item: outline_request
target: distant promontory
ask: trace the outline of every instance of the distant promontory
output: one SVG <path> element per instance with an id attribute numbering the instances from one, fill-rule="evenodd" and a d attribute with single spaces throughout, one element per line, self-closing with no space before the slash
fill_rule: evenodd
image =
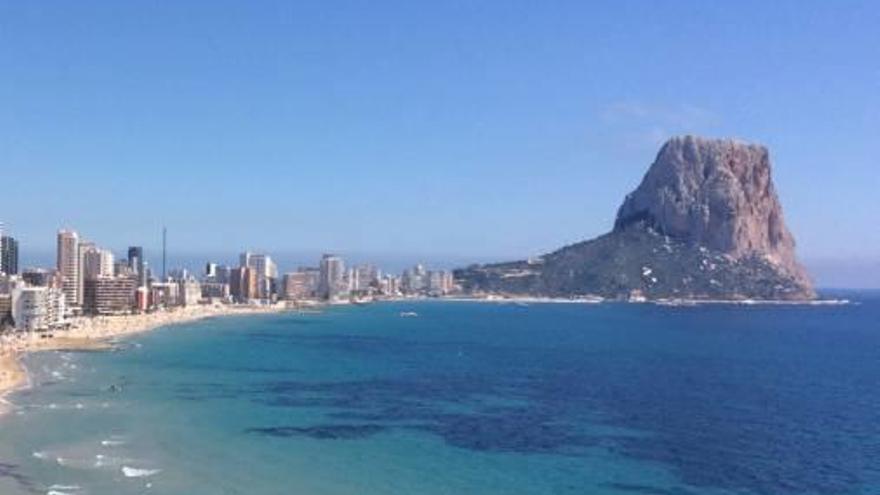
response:
<path id="1" fill-rule="evenodd" d="M 816 298 L 808 274 L 796 259 L 794 238 L 784 223 L 782 209 L 772 181 L 769 153 L 766 147 L 728 139 L 710 139 L 686 136 L 673 138 L 664 144 L 639 186 L 624 199 L 611 232 L 594 239 L 571 245 L 532 260 L 473 266 L 455 271 L 455 276 L 467 292 L 532 296 L 571 297 L 592 295 L 610 298 L 644 297 L 650 299 L 725 299 L 799 300 Z"/>

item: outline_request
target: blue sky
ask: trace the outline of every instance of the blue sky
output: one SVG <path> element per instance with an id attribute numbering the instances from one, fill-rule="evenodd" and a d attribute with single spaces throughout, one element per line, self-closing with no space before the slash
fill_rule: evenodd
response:
<path id="1" fill-rule="evenodd" d="M 0 217 L 22 241 L 22 249 L 51 250 L 57 228 L 68 226 L 117 251 L 129 244 L 158 245 L 161 225 L 167 225 L 178 252 L 234 252 L 247 247 L 277 251 L 335 251 L 479 260 L 532 255 L 608 231 L 622 197 L 636 186 L 664 138 L 683 133 L 742 138 L 768 144 L 786 217 L 805 260 L 877 263 L 880 258 L 877 195 L 880 183 L 880 4 L 874 2 L 462 2 L 0 2 Z"/>

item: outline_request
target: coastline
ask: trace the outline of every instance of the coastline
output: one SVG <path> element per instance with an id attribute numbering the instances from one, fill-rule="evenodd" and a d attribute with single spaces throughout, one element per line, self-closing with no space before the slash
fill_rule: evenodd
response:
<path id="1" fill-rule="evenodd" d="M 149 313 L 127 315 L 74 318 L 70 329 L 61 331 L 5 336 L 0 339 L 0 417 L 10 411 L 11 405 L 8 400 L 8 396 L 17 391 L 28 387 L 29 377 L 26 369 L 21 361 L 21 357 L 27 353 L 54 350 L 88 351 L 108 350 L 113 348 L 113 339 L 150 331 L 162 327 L 191 322 L 214 317 L 237 315 L 264 314 L 280 312 L 287 309 L 284 305 L 260 306 L 211 305 L 187 307 Z"/>
<path id="2" fill-rule="evenodd" d="M 29 377 L 21 358 L 25 353 L 58 350 L 81 351 L 96 351 L 113 349 L 115 339 L 149 331 L 162 327 L 191 322 L 214 317 L 237 315 L 262 314 L 282 312 L 291 309 L 281 304 L 266 306 L 240 306 L 217 304 L 211 305 L 186 307 L 140 314 L 74 318 L 70 329 L 58 331 L 0 337 L 0 417 L 10 411 L 11 405 L 8 400 L 9 395 L 29 386 Z M 803 301 L 791 300 L 755 300 L 671 299 L 616 301 L 596 297 L 564 298 L 506 295 L 494 295 L 486 297 L 399 298 L 385 300 L 395 302 L 421 300 L 527 305 L 532 304 L 585 304 L 620 303 L 681 307 L 711 305 L 738 305 L 742 306 L 763 305 L 822 306 L 852 304 L 848 299 L 820 299 Z"/>
<path id="3" fill-rule="evenodd" d="M 669 299 L 613 299 L 598 297 L 587 297 L 573 298 L 506 295 L 492 295 L 477 297 L 455 297 L 427 298 L 422 300 L 431 300 L 507 304 L 604 304 L 608 303 L 627 304 L 651 304 L 661 306 L 733 305 L 750 306 L 772 305 L 777 306 L 829 306 L 854 304 L 848 299 L 839 299 L 835 298 L 802 300 L 794 299 L 789 300 L 783 299 L 709 299 L 691 298 Z M 394 299 L 400 301 L 406 301 L 411 299 Z"/>
<path id="4" fill-rule="evenodd" d="M 11 409 L 11 405 L 7 398 L 8 395 L 23 388 L 27 387 L 29 380 L 26 369 L 20 361 L 19 354 L 11 350 L 3 349 L 0 353 L 0 416 L 4 415 Z"/>

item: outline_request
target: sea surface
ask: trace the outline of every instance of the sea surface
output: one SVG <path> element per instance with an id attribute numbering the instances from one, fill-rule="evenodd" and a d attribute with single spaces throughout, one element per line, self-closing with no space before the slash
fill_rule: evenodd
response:
<path id="1" fill-rule="evenodd" d="M 389 303 L 332 308 L 320 313 L 228 317 L 169 327 L 128 339 L 116 352 L 43 352 L 26 358 L 35 386 L 10 397 L 17 409 L 0 420 L 0 493 L 5 494 L 274 494 L 370 495 L 375 494 L 607 494 L 632 495 L 745 494 L 880 494 L 880 292 L 844 293 L 856 303 L 843 306 L 733 306 L 666 307 L 646 304 L 509 304 L 450 302 Z"/>

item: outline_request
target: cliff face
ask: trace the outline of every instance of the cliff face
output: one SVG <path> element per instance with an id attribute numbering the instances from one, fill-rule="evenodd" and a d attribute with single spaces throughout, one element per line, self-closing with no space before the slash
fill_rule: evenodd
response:
<path id="1" fill-rule="evenodd" d="M 688 136 L 671 139 L 663 146 L 638 188 L 626 197 L 618 212 L 615 229 L 619 230 L 635 221 L 644 221 L 661 233 L 739 259 L 752 256 L 762 256 L 796 278 L 808 283 L 806 273 L 796 260 L 794 239 L 783 221 L 782 208 L 772 183 L 769 153 L 765 147 L 731 140 L 711 140 Z"/>
<path id="2" fill-rule="evenodd" d="M 653 298 L 674 297 L 736 299 L 806 299 L 815 297 L 809 278 L 795 257 L 793 237 L 784 224 L 782 210 L 772 182 L 768 150 L 764 147 L 727 140 L 710 140 L 688 136 L 670 140 L 662 148 L 638 188 L 627 196 L 619 210 L 613 231 L 596 239 L 569 246 L 544 256 L 538 261 L 476 266 L 457 271 L 456 275 L 467 290 L 519 294 L 562 296 L 593 294 L 609 297 L 622 297 L 636 290 Z"/>

